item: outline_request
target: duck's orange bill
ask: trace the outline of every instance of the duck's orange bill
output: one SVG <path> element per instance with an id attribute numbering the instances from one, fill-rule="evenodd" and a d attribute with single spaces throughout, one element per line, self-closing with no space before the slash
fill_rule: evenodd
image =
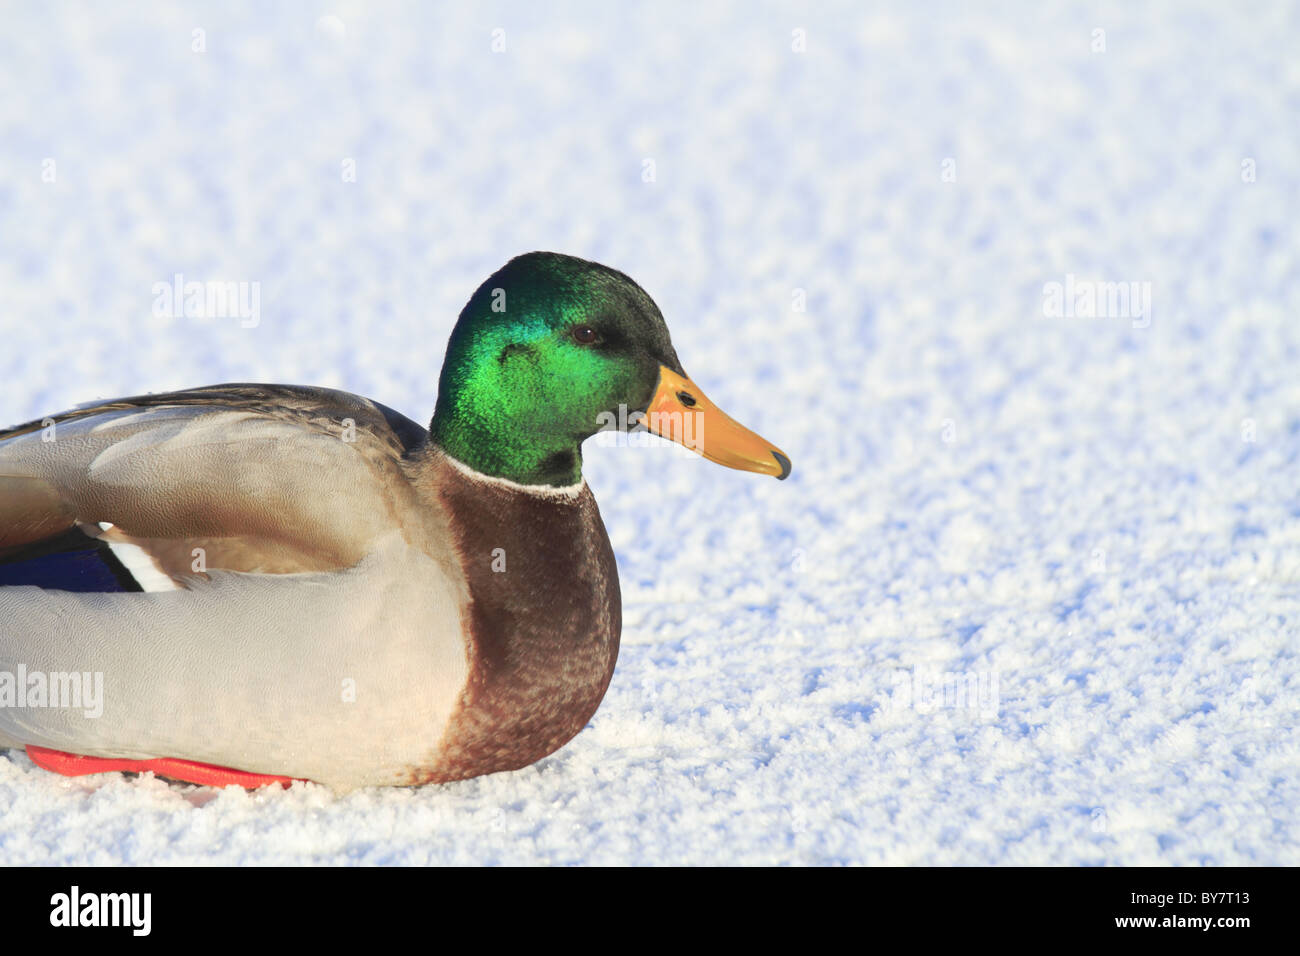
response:
<path id="1" fill-rule="evenodd" d="M 28 745 L 26 751 L 32 762 L 46 770 L 68 776 L 77 776 L 109 772 L 153 772 L 158 776 L 178 781 L 209 786 L 224 787 L 232 784 L 251 789 L 274 784 L 289 786 L 294 782 L 294 778 L 253 773 L 175 758 L 160 758 L 140 760 L 89 757 Z"/>
<path id="2" fill-rule="evenodd" d="M 646 411 L 644 423 L 651 432 L 681 444 L 716 463 L 736 469 L 771 475 L 783 480 L 791 473 L 789 457 L 765 439 L 741 425 L 714 405 L 690 379 L 661 365 L 659 384 Z"/>

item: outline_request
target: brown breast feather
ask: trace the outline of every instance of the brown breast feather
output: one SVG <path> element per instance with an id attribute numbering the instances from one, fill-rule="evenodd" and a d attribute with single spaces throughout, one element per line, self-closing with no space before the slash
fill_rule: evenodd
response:
<path id="1" fill-rule="evenodd" d="M 613 675 L 621 628 L 621 602 L 615 559 L 593 495 L 585 485 L 576 495 L 528 493 L 496 482 L 476 480 L 433 451 L 428 482 L 445 507 L 471 595 L 466 624 L 471 675 L 432 765 L 412 771 L 412 783 L 439 782 L 522 768 L 557 750 L 581 731 L 596 710 Z"/>

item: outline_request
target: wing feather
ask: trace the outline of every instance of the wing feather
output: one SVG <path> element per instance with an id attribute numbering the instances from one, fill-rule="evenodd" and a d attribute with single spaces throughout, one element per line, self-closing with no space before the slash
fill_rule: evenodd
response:
<path id="1" fill-rule="evenodd" d="M 177 584 L 216 569 L 261 573 L 292 573 L 333 570 L 356 565 L 376 538 L 395 527 L 403 459 L 425 441 L 425 430 L 391 410 L 350 393 L 318 388 L 234 384 L 88 404 L 40 421 L 0 431 L 0 563 L 29 561 L 47 542 L 78 527 L 138 561 L 143 559 Z"/>

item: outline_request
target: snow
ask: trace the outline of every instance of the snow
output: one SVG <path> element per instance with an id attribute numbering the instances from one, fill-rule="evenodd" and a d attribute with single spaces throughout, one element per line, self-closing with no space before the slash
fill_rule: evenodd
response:
<path id="1" fill-rule="evenodd" d="M 0 757 L 0 863 L 1300 864 L 1297 617 L 1300 612 L 1300 269 L 1296 248 L 1300 16 L 1287 4 L 1057 4 L 818 6 L 659 4 L 637 12 L 600 4 L 485 4 L 459 10 L 357 3 L 108 8 L 35 5 L 7 13 L 0 64 L 0 283 L 5 290 L 0 417 L 16 423 L 96 398 L 228 381 L 280 381 L 348 388 L 427 421 L 449 328 L 471 290 L 511 255 L 538 248 L 574 253 L 628 271 L 660 303 L 687 371 L 716 402 L 791 454 L 788 482 L 731 472 L 663 448 L 587 446 L 586 469 L 617 551 L 625 602 L 624 646 L 612 687 L 590 727 L 560 752 L 520 772 L 415 790 L 222 792 L 139 777 L 57 778 L 13 750 Z M 153 285 L 188 279 L 260 283 L 260 321 L 153 314 Z M 1102 317 L 1051 315 L 1051 283 L 1108 295 L 1104 283 L 1137 283 L 1132 301 Z"/>

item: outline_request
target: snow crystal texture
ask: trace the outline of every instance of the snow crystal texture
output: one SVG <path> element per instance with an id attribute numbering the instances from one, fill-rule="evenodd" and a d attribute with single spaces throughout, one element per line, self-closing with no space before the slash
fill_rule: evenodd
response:
<path id="1" fill-rule="evenodd" d="M 1300 142 L 1300 15 L 1293 4 L 1154 4 L 750 5 L 474 4 L 460 10 L 352 2 L 134 7 L 27 5 L 0 36 L 1 419 L 17 423 L 96 398 L 228 381 L 315 383 L 363 393 L 424 421 L 431 415 L 446 336 L 471 290 L 515 253 L 544 248 L 598 260 L 630 273 L 662 306 L 687 372 L 724 408 L 791 454 L 788 482 L 728 471 L 666 448 L 587 445 L 586 467 L 618 556 L 625 603 L 624 647 L 610 692 L 587 730 L 558 753 L 522 771 L 448 785 L 336 795 L 314 784 L 246 794 L 115 775 L 68 780 L 39 770 L 19 751 L 0 754 L 0 863 L 913 864 L 1300 864 L 1297 617 L 1300 613 Z M 153 285 L 173 278 L 259 282 L 259 321 L 155 316 Z"/>

